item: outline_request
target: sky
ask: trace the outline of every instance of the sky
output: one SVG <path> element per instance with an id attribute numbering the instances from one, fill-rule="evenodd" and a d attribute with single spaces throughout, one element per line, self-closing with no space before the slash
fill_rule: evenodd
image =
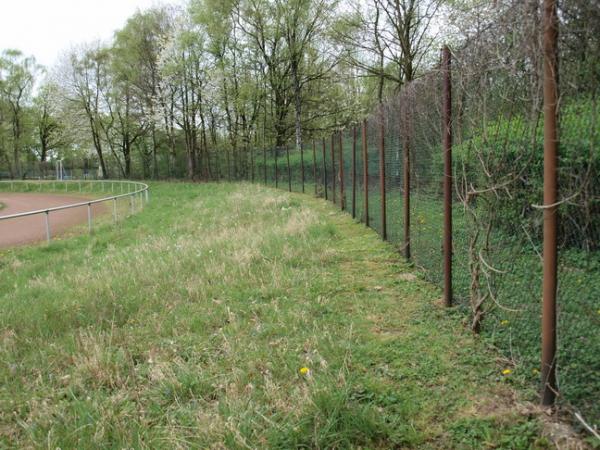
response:
<path id="1" fill-rule="evenodd" d="M 160 3 L 156 0 L 0 0 L 0 51 L 9 48 L 15 48 L 22 51 L 27 56 L 33 55 L 40 64 L 50 67 L 57 61 L 60 55 L 75 45 L 100 39 L 109 40 L 115 31 L 124 25 L 129 17 L 139 9 L 143 10 Z M 169 0 L 169 4 L 183 4 L 183 0 Z"/>

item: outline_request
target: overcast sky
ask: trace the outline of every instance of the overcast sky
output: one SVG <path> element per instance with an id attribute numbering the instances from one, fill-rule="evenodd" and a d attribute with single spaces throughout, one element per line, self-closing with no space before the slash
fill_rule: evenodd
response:
<path id="1" fill-rule="evenodd" d="M 74 45 L 99 39 L 107 40 L 111 38 L 115 30 L 121 28 L 129 17 L 138 9 L 145 9 L 161 2 L 154 0 L 0 0 L 0 51 L 9 48 L 20 49 L 24 54 L 36 56 L 37 62 L 50 67 L 57 59 L 58 55 Z M 183 0 L 170 0 L 162 3 L 183 4 Z"/>

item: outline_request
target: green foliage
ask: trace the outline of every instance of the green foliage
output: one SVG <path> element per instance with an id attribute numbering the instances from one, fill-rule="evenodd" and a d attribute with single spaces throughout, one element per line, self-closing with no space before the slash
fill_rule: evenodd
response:
<path id="1" fill-rule="evenodd" d="M 460 180 L 464 178 L 474 189 L 483 191 L 495 186 L 495 190 L 484 193 L 485 199 L 478 203 L 493 214 L 495 223 L 509 234 L 521 223 L 537 242 L 541 236 L 542 223 L 540 210 L 533 206 L 542 204 L 543 184 L 543 162 L 544 158 L 541 119 L 534 125 L 519 116 L 508 119 L 501 119 L 491 123 L 483 130 L 476 131 L 474 135 L 454 148 L 456 177 Z M 560 240 L 563 245 L 587 249 L 597 249 L 600 242 L 596 233 L 600 232 L 600 187 L 591 181 L 600 176 L 600 134 L 598 130 L 598 106 L 595 99 L 585 98 L 565 104 L 562 109 L 560 133 L 559 162 L 559 182 L 560 198 L 568 200 L 559 207 L 559 226 Z"/>

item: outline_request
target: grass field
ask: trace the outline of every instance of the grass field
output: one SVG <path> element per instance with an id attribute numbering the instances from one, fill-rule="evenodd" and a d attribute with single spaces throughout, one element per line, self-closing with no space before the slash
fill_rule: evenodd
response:
<path id="1" fill-rule="evenodd" d="M 41 246 L 0 252 L 0 447 L 27 448 L 392 448 L 549 448 L 540 414 L 527 400 L 535 398 L 524 382 L 509 372 L 503 360 L 463 329 L 460 312 L 446 311 L 439 304 L 440 292 L 413 274 L 390 245 L 381 242 L 376 234 L 321 200 L 246 184 L 154 184 L 148 208 L 116 226 L 101 225 L 92 237 L 80 236 Z"/>
<path id="2" fill-rule="evenodd" d="M 487 310 L 482 329 L 482 336 L 511 362 L 515 377 L 520 377 L 536 389 L 540 383 L 541 328 L 540 323 L 542 274 L 541 251 L 541 235 L 532 240 L 522 232 L 520 224 L 516 224 L 512 233 L 495 228 L 492 237 L 491 251 L 485 258 L 499 271 L 490 277 L 497 302 L 487 301 L 484 306 Z M 566 409 L 579 412 L 597 429 L 600 425 L 600 342 L 597 330 L 600 323 L 600 252 L 560 247 L 559 254 L 558 281 L 558 370 L 560 393 L 557 403 Z M 422 269 L 425 277 L 438 286 L 442 286 L 443 272 L 441 245 L 443 224 L 443 204 L 440 197 L 432 196 L 430 192 L 415 192 L 414 187 L 411 202 L 412 227 L 411 231 L 412 261 Z M 472 279 L 469 264 L 469 240 L 474 234 L 462 205 L 458 202 L 454 204 L 453 221 L 453 290 L 455 302 L 462 311 L 466 323 L 471 317 L 469 302 Z M 403 207 L 402 194 L 399 190 L 400 180 L 387 180 L 387 232 L 389 241 L 400 249 L 403 244 Z M 381 201 L 377 176 L 371 178 L 369 193 L 369 214 L 372 228 L 381 232 Z M 300 158 L 299 152 L 290 152 L 290 171 L 292 175 L 292 190 L 301 191 Z M 345 140 L 346 203 L 350 208 L 351 194 L 350 164 L 351 154 L 350 141 Z M 306 193 L 314 192 L 312 150 L 307 148 L 305 155 Z M 279 159 L 279 188 L 288 189 L 287 161 L 284 153 Z M 356 201 L 357 217 L 364 219 L 361 167 L 356 168 L 359 178 Z M 266 162 L 269 185 L 274 185 L 274 161 L 271 156 Z M 326 157 L 328 172 L 328 193 L 331 200 L 331 161 L 328 146 Z M 317 151 L 317 178 L 321 180 L 322 155 Z M 370 173 L 377 175 L 377 157 L 370 159 Z M 390 153 L 387 162 L 390 169 L 397 168 Z M 261 165 L 255 173 L 264 174 Z M 432 180 L 437 179 L 432 168 Z"/>

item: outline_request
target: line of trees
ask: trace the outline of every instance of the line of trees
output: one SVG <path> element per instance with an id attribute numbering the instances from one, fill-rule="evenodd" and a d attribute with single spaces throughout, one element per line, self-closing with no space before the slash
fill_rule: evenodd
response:
<path id="1" fill-rule="evenodd" d="M 473 0 L 190 0 L 185 8 L 163 5 L 135 13 L 109 42 L 90 42 L 71 49 L 52 68 L 44 69 L 17 50 L 5 50 L 0 57 L 0 176 L 21 177 L 33 176 L 32 167 L 49 168 L 56 158 L 98 169 L 98 176 L 109 178 L 123 177 L 211 179 L 244 177 L 249 171 L 255 148 L 290 145 L 299 148 L 306 142 L 356 120 L 384 98 L 419 76 L 437 62 L 441 42 L 466 42 L 501 11 L 521 2 L 514 0 L 498 0 L 492 3 Z M 571 34 L 568 49 L 584 58 L 597 51 L 593 9 L 583 0 L 565 0 L 561 18 L 583 32 Z M 526 0 L 535 11 L 540 0 Z"/>

